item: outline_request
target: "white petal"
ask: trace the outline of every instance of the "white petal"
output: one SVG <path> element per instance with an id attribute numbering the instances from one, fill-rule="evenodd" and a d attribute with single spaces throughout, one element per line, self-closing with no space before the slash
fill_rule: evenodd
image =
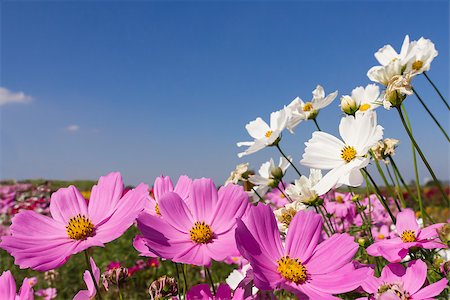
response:
<path id="1" fill-rule="evenodd" d="M 251 136 L 255 139 L 260 139 L 264 138 L 266 133 L 270 130 L 270 127 L 262 119 L 258 117 L 258 118 L 248 123 L 245 127 L 247 130 L 250 136 Z"/>

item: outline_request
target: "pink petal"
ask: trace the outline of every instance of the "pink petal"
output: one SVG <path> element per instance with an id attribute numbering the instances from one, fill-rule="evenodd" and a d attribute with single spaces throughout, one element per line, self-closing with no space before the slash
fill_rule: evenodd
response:
<path id="1" fill-rule="evenodd" d="M 227 284 L 221 283 L 218 288 L 217 291 L 216 296 L 216 300 L 224 300 L 231 299 L 231 290 L 229 285 Z"/>
<path id="2" fill-rule="evenodd" d="M 192 178 L 191 180 L 188 176 L 182 175 L 184 176 L 180 176 L 178 181 L 175 187 L 174 192 L 178 194 L 185 202 L 189 196 L 190 190 L 192 183 Z"/>
<path id="3" fill-rule="evenodd" d="M 417 237 L 418 240 L 423 240 L 437 237 L 438 235 L 437 231 L 445 224 L 443 223 L 437 223 L 439 224 L 434 224 L 425 228 L 421 229 Z"/>
<path id="4" fill-rule="evenodd" d="M 217 261 L 222 261 L 226 259 L 232 253 L 236 253 L 237 249 L 235 240 L 234 231 L 229 232 L 218 236 L 218 237 L 213 239 L 210 243 L 205 244 L 206 249 L 209 256 L 213 259 Z"/>
<path id="5" fill-rule="evenodd" d="M 406 270 L 406 272 L 402 279 L 404 283 L 404 288 L 411 294 L 413 294 L 419 290 L 423 285 L 426 279 L 427 271 L 427 264 L 420 260 L 416 260 L 411 262 Z"/>
<path id="6" fill-rule="evenodd" d="M 94 295 L 95 297 L 96 291 L 95 287 L 94 282 L 90 273 L 87 269 L 83 274 L 83 278 L 88 289 L 89 298 L 87 299 L 91 299 Z"/>
<path id="7" fill-rule="evenodd" d="M 210 290 L 210 288 L 208 284 L 199 284 L 194 286 L 187 292 L 186 297 L 187 300 L 199 300 L 203 299 L 206 300 L 213 299 L 213 296 Z"/>
<path id="8" fill-rule="evenodd" d="M 204 178 L 194 180 L 191 186 L 190 195 L 188 202 L 189 208 L 191 209 L 194 221 L 203 221 L 207 223 L 207 224 L 211 224 L 212 212 L 214 212 L 218 199 L 218 193 L 216 187 L 214 183 L 211 179 Z"/>
<path id="9" fill-rule="evenodd" d="M 10 271 L 8 270 L 9 271 L 4 271 L 0 277 L 0 294 L 5 299 L 10 300 L 8 299 L 14 300 L 16 297 L 16 284 L 14 279 Z"/>
<path id="10" fill-rule="evenodd" d="M 69 186 L 68 188 L 61 188 L 57 191 L 51 195 L 50 210 L 53 219 L 62 223 L 67 224 L 70 218 L 74 217 L 79 214 L 81 214 L 87 217 L 88 216 L 87 209 L 86 201 L 77 188 L 73 186 Z"/>
<path id="11" fill-rule="evenodd" d="M 105 216 L 109 216 L 112 210 L 116 208 L 117 203 L 123 195 L 123 183 L 122 178 L 119 172 L 114 172 L 104 176 L 100 177 L 97 185 L 93 186 L 90 197 L 88 211 L 89 211 L 89 215 L 93 223 L 97 224 L 101 222 Z"/>
<path id="12" fill-rule="evenodd" d="M 413 210 L 407 208 L 397 214 L 396 228 L 397 234 L 401 235 L 403 231 L 408 230 L 414 231 L 416 235 L 417 235 L 419 231 L 419 227 Z"/>
<path id="13" fill-rule="evenodd" d="M 176 262 L 195 265 L 200 266 L 210 267 L 211 263 L 211 258 L 208 254 L 208 251 L 205 244 L 196 244 L 192 243 L 193 246 L 189 248 L 179 249 L 176 255 L 171 259 Z"/>
<path id="14" fill-rule="evenodd" d="M 305 212 L 304 210 L 297 212 L 289 226 L 289 229 L 286 238 L 286 255 L 300 259 L 301 261 L 305 261 L 309 258 L 316 247 L 321 236 L 322 224 L 322 217 L 312 211 Z"/>
<path id="15" fill-rule="evenodd" d="M 321 291 L 325 293 L 334 294 L 346 293 L 347 292 L 352 291 L 359 287 L 362 283 L 367 277 L 369 270 L 366 268 L 355 269 L 352 262 L 351 262 L 346 265 L 338 270 L 332 272 L 328 274 L 314 275 L 311 276 L 311 280 L 307 283 L 313 285 L 315 289 Z"/>
<path id="16" fill-rule="evenodd" d="M 138 251 L 140 256 L 153 257 L 158 257 L 153 252 L 149 251 L 149 250 L 146 244 L 146 240 L 143 236 L 139 236 L 139 235 L 135 237 L 133 241 L 133 247 Z"/>
<path id="17" fill-rule="evenodd" d="M 249 205 L 248 196 L 245 192 L 241 186 L 236 185 L 232 184 L 227 185 L 219 189 L 218 194 L 219 199 L 213 215 L 211 221 L 211 226 L 215 234 L 220 234 L 225 233 L 235 228 L 236 222 L 236 218 L 241 218 L 245 212 Z"/>
<path id="18" fill-rule="evenodd" d="M 311 285 L 305 284 L 301 285 L 290 286 L 288 289 L 289 290 L 295 294 L 299 298 L 297 299 L 312 300 L 339 300 L 340 298 L 334 296 L 328 293 L 325 293 L 316 289 Z"/>
<path id="19" fill-rule="evenodd" d="M 96 224 L 95 234 L 95 238 L 103 243 L 109 242 L 121 236 L 133 223 L 143 209 L 148 198 L 148 186 L 144 184 L 141 184 L 134 189 L 128 192 L 116 203 L 116 207 L 111 211 L 111 215 L 105 219 L 100 224 Z M 105 206 L 109 204 L 104 203 Z"/>
<path id="20" fill-rule="evenodd" d="M 385 282 L 392 283 L 402 281 L 402 277 L 405 275 L 406 271 L 404 267 L 401 264 L 397 263 L 392 263 L 384 267 L 381 273 L 380 279 Z"/>
<path id="21" fill-rule="evenodd" d="M 237 246 L 242 256 L 249 261 L 252 267 L 254 276 L 254 283 L 257 288 L 264 290 L 270 290 L 275 288 L 277 283 L 283 279 L 277 270 L 277 265 L 276 261 L 280 258 L 281 253 L 269 253 L 262 248 L 260 243 L 255 238 L 255 237 L 241 220 L 237 220 L 237 226 L 235 234 Z M 270 236 L 266 237 L 270 239 Z"/>
<path id="22" fill-rule="evenodd" d="M 372 271 L 368 271 L 370 272 L 366 278 L 361 284 L 361 286 L 363 289 L 365 291 L 371 294 L 377 293 L 379 286 L 383 284 L 383 281 L 379 278 L 375 277 L 374 274 L 373 269 Z"/>
<path id="23" fill-rule="evenodd" d="M 73 300 L 90 300 L 91 298 L 90 299 L 90 294 L 88 290 L 81 290 L 74 296 Z"/>
<path id="24" fill-rule="evenodd" d="M 311 257 L 306 263 L 307 270 L 312 274 L 326 274 L 334 271 L 342 267 L 351 261 L 354 255 L 358 249 L 358 245 L 354 242 L 354 238 L 347 234 L 335 234 L 318 245 Z"/>
<path id="25" fill-rule="evenodd" d="M 378 241 L 371 245 L 366 249 L 367 253 L 372 256 L 382 256 L 387 259 L 391 262 L 396 262 L 401 260 L 406 255 L 408 250 L 405 254 L 404 245 L 400 237 L 390 239 L 382 240 Z"/>
<path id="26" fill-rule="evenodd" d="M 161 214 L 168 224 L 169 224 L 181 232 L 188 233 L 190 229 L 194 226 L 194 221 L 190 211 L 186 203 L 182 200 L 178 194 L 171 192 L 167 193 L 160 199 L 159 204 Z"/>
<path id="27" fill-rule="evenodd" d="M 413 295 L 412 295 L 411 299 L 414 300 L 426 299 L 434 297 L 438 295 L 446 288 L 448 284 L 448 279 L 444 278 L 440 280 L 423 288 Z"/>
<path id="28" fill-rule="evenodd" d="M 159 201 L 160 198 L 165 194 L 174 190 L 172 182 L 169 176 L 159 176 L 161 177 L 157 177 L 154 183 L 154 195 L 156 200 Z"/>

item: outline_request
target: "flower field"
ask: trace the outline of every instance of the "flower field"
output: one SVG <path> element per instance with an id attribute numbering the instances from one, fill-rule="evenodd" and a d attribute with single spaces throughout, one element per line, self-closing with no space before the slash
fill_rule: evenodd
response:
<path id="1" fill-rule="evenodd" d="M 338 91 L 327 94 L 320 84 L 313 91 L 311 100 L 305 101 L 298 97 L 270 114 L 269 122 L 259 117 L 245 125 L 250 139 L 236 144 L 242 151 L 237 155 L 242 158 L 270 147 L 279 151 L 279 159 L 270 159 L 259 167 L 243 163 L 234 168 L 226 182 L 216 182 L 208 178 L 195 179 L 184 175 L 175 180 L 169 176 L 158 176 L 154 181 L 128 187 L 118 171 L 101 176 L 96 182 L 86 181 L 69 182 L 47 181 L 2 182 L 0 189 L 0 290 L 0 299 L 309 299 L 370 299 L 393 300 L 449 299 L 450 257 L 450 189 L 447 183 L 437 178 L 420 144 L 420 136 L 415 136 L 404 104 L 416 96 L 436 125 L 437 136 L 450 141 L 447 133 L 414 88 L 415 77 L 424 77 L 435 91 L 443 109 L 449 110 L 448 104 L 428 74 L 433 60 L 438 54 L 432 41 L 424 38 L 412 42 L 407 35 L 399 52 L 387 44 L 374 53 L 379 65 L 371 68 L 366 76 L 375 83 L 354 88 L 350 95 L 340 95 L 341 120 L 336 120 L 339 136 L 334 136 L 321 130 L 319 112 L 336 103 Z M 297 130 L 305 122 L 313 122 L 317 129 L 307 141 L 299 141 L 302 158 L 294 158 L 284 149 L 283 139 Z M 390 114 L 401 121 L 410 140 L 400 142 L 394 137 L 385 137 L 383 125 L 378 123 L 377 114 Z M 398 147 L 410 147 L 414 157 L 415 183 L 405 182 L 403 170 L 397 167 L 395 152 Z M 423 163 L 432 180 L 424 186 L 419 184 L 418 163 Z M 296 174 L 292 182 L 286 179 L 287 169 Z"/>

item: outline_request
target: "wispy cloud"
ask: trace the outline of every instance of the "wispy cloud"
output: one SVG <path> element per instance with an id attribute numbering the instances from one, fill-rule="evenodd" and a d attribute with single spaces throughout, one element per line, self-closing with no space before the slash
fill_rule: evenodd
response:
<path id="1" fill-rule="evenodd" d="M 71 132 L 75 132 L 79 131 L 80 128 L 79 125 L 73 124 L 71 125 L 70 125 L 66 127 L 65 128 L 66 131 Z"/>
<path id="2" fill-rule="evenodd" d="M 31 96 L 27 95 L 23 92 L 13 92 L 3 87 L 0 87 L 0 106 L 2 106 L 6 104 L 15 103 L 22 103 L 22 104 L 31 102 L 33 99 Z"/>

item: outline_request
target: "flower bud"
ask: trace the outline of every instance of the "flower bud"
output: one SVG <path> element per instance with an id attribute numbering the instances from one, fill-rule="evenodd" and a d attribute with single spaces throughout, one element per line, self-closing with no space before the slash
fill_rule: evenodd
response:
<path id="1" fill-rule="evenodd" d="M 345 95 L 341 97 L 341 104 L 340 104 L 342 111 L 348 115 L 354 115 L 354 114 L 359 108 L 355 100 L 351 97 L 347 95 Z"/>
<path id="2" fill-rule="evenodd" d="M 173 297 L 177 295 L 178 294 L 178 290 L 177 283 L 174 278 L 168 277 L 164 275 L 156 280 L 157 281 L 153 281 L 149 288 L 150 299 L 164 299 Z"/>
<path id="3" fill-rule="evenodd" d="M 274 188 L 278 187 L 280 181 L 277 179 L 270 179 L 268 183 L 268 186 L 272 188 Z"/>
<path id="4" fill-rule="evenodd" d="M 450 223 L 447 223 L 441 227 L 438 231 L 438 235 L 440 240 L 445 244 L 450 247 Z"/>
<path id="5" fill-rule="evenodd" d="M 282 170 L 281 168 L 277 166 L 277 167 L 272 168 L 271 171 L 271 175 L 276 179 L 281 180 L 283 176 L 284 175 Z"/>

